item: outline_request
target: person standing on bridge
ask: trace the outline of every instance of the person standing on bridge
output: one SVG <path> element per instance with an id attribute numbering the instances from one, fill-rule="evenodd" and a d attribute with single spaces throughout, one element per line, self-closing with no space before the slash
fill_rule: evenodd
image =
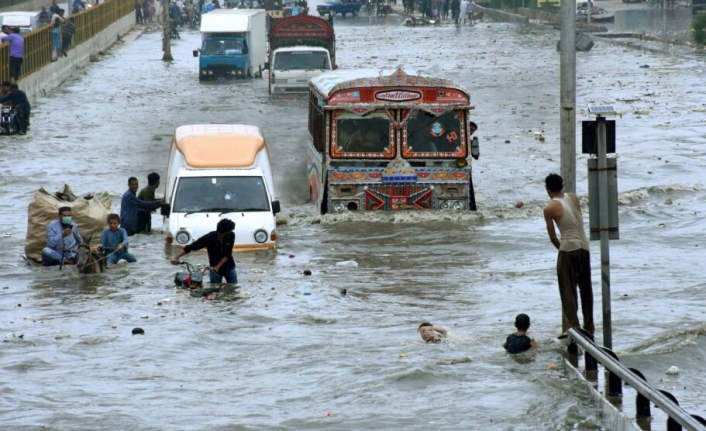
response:
<path id="1" fill-rule="evenodd" d="M 22 65 L 24 53 L 24 40 L 20 34 L 20 30 L 18 26 L 13 28 L 9 27 L 7 28 L 8 34 L 0 39 L 3 42 L 9 42 L 10 45 L 9 50 L 9 70 L 11 83 L 17 83 L 21 74 Z"/>
<path id="2" fill-rule="evenodd" d="M 52 17 L 51 23 L 53 28 L 52 29 L 52 46 L 51 61 L 56 61 L 58 58 L 61 51 L 61 25 L 64 21 L 63 15 L 65 11 L 63 9 L 59 9 Z"/>
<path id="3" fill-rule="evenodd" d="M 595 330 L 593 316 L 593 294 L 592 290 L 589 245 L 584 230 L 580 202 L 575 194 L 563 192 L 563 178 L 556 174 L 549 174 L 545 180 L 546 191 L 551 199 L 544 211 L 547 232 L 552 243 L 559 251 L 557 262 L 557 275 L 563 312 L 562 325 L 562 333 L 559 338 L 565 338 L 569 328 L 580 328 L 578 316 L 578 299 L 576 289 L 578 284 L 580 295 L 581 305 L 584 323 L 583 328 L 593 336 Z M 561 240 L 557 239 L 555 228 L 555 223 L 561 234 Z"/>
<path id="4" fill-rule="evenodd" d="M 72 16 L 66 21 L 62 37 L 62 53 L 65 57 L 68 55 L 67 52 L 70 48 L 71 43 L 75 30 L 74 17 Z"/>
<path id="5" fill-rule="evenodd" d="M 53 15 L 58 14 L 60 9 L 60 8 L 57 4 L 56 0 L 52 0 L 49 10 L 49 12 Z"/>

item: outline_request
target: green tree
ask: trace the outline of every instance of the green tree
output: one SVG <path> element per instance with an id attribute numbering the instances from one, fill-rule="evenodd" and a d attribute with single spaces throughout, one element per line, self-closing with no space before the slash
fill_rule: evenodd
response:
<path id="1" fill-rule="evenodd" d="M 692 28 L 694 39 L 696 43 L 703 46 L 706 45 L 706 12 L 701 12 L 693 19 L 692 24 Z"/>

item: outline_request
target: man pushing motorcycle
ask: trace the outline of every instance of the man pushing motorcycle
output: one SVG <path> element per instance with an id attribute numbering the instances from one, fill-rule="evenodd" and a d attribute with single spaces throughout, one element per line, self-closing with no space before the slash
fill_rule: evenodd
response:
<path id="1" fill-rule="evenodd" d="M 9 87 L 10 92 L 0 98 L 0 105 L 8 101 L 12 103 L 14 118 L 16 129 L 20 135 L 25 135 L 29 126 L 29 119 L 31 111 L 31 106 L 29 101 L 25 92 L 20 90 L 19 89 L 17 84 L 11 83 Z"/>

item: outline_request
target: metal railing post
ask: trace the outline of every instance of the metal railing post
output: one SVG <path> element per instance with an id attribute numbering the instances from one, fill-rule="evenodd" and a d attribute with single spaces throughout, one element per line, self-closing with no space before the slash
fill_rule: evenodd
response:
<path id="1" fill-rule="evenodd" d="M 669 418 L 666 426 L 669 431 L 685 428 L 690 431 L 706 431 L 706 421 L 700 417 L 690 415 L 681 408 L 673 395 L 665 391 L 658 390 L 649 385 L 641 374 L 634 373 L 628 368 L 621 364 L 614 352 L 606 348 L 597 346 L 593 340 L 583 334 L 575 328 L 571 328 L 568 332 L 571 339 L 599 362 L 609 371 L 608 386 L 609 395 L 619 395 L 622 391 L 622 381 L 634 388 L 637 393 L 652 402 L 666 413 Z M 644 408 L 638 407 L 639 414 L 645 414 Z"/>
<path id="2" fill-rule="evenodd" d="M 636 398 L 636 419 L 643 419 L 651 417 L 651 409 L 649 400 L 641 394 L 639 392 Z M 647 381 L 643 374 L 638 370 L 633 368 L 629 368 L 633 373 L 644 381 Z"/>

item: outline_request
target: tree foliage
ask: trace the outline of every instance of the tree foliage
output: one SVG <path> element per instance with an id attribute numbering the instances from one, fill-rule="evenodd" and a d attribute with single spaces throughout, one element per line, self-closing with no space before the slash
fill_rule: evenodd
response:
<path id="1" fill-rule="evenodd" d="M 706 12 L 701 12 L 693 19 L 692 24 L 692 28 L 694 39 L 696 43 L 703 46 L 706 45 Z"/>

